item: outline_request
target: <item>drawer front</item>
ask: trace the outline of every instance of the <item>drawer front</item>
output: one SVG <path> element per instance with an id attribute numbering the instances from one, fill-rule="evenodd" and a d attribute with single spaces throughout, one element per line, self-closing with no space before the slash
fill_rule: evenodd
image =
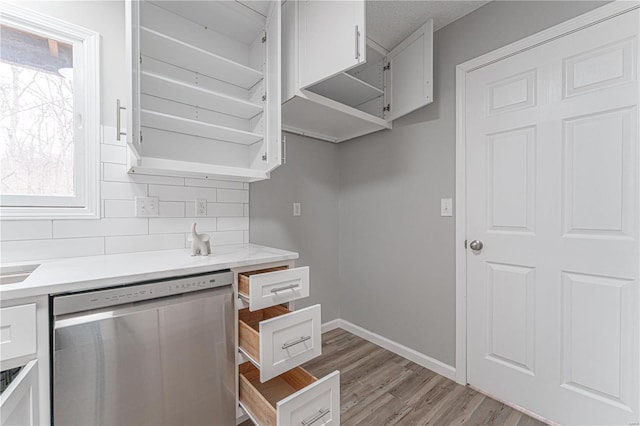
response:
<path id="1" fill-rule="evenodd" d="M 250 276 L 249 281 L 250 290 L 249 299 L 249 309 L 252 311 L 299 299 L 309 296 L 309 267 L 296 268 L 253 275 Z"/>
<path id="2" fill-rule="evenodd" d="M 338 426 L 340 423 L 340 375 L 339 371 L 335 371 L 312 384 L 282 400 L 277 403 L 277 426 L 299 425 L 304 426 L 318 426 L 327 425 Z"/>
<path id="3" fill-rule="evenodd" d="M 320 355 L 322 343 L 321 336 L 321 306 L 319 304 L 284 315 L 260 322 L 260 381 L 264 382 Z"/>
<path id="4" fill-rule="evenodd" d="M 23 305 L 3 308 L 0 309 L 0 354 L 2 362 L 15 358 L 36 353 L 37 344 L 36 329 L 36 304 Z"/>

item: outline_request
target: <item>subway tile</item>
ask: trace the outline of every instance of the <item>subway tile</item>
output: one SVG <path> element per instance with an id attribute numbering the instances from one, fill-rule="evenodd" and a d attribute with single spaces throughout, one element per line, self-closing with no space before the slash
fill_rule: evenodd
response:
<path id="1" fill-rule="evenodd" d="M 249 230 L 245 230 L 244 232 L 243 230 L 243 243 L 248 244 L 250 241 L 249 234 Z"/>
<path id="2" fill-rule="evenodd" d="M 197 199 L 206 199 L 210 202 L 215 202 L 218 189 L 198 187 L 184 187 L 160 185 L 149 185 L 149 196 L 157 196 L 162 201 L 194 201 Z"/>
<path id="3" fill-rule="evenodd" d="M 114 219 L 88 220 L 53 220 L 53 234 L 54 238 L 92 237 L 97 236 L 133 235 L 148 234 L 148 219 L 144 218 L 116 218 Z"/>
<path id="4" fill-rule="evenodd" d="M 40 240 L 4 241 L 0 243 L 0 251 L 2 254 L 2 262 L 36 261 L 40 260 L 82 256 L 100 255 L 104 253 L 104 237 L 98 237 L 96 238 L 47 239 Z"/>
<path id="5" fill-rule="evenodd" d="M 149 233 L 153 234 L 174 233 L 181 232 L 185 233 L 190 232 L 192 223 L 197 222 L 197 232 L 212 231 L 216 231 L 217 227 L 216 218 L 210 218 L 201 217 L 197 218 L 149 218 Z"/>
<path id="6" fill-rule="evenodd" d="M 250 216 L 249 215 L 249 204 L 245 204 L 243 205 L 244 207 L 244 214 L 242 214 L 246 217 Z"/>
<path id="7" fill-rule="evenodd" d="M 101 182 L 101 198 L 106 200 L 111 199 L 130 200 L 137 196 L 147 196 L 147 184 L 136 184 L 116 182 Z"/>
<path id="8" fill-rule="evenodd" d="M 164 202 L 160 201 L 159 204 L 159 217 L 185 217 L 185 202 Z"/>
<path id="9" fill-rule="evenodd" d="M 228 181 L 208 179 L 199 179 L 185 178 L 185 186 L 202 187 L 220 188 L 233 189 L 244 189 L 244 186 L 242 182 Z"/>
<path id="10" fill-rule="evenodd" d="M 107 144 L 101 144 L 101 162 L 105 163 L 109 163 L 126 164 L 126 159 L 127 151 L 125 146 L 119 146 Z"/>
<path id="11" fill-rule="evenodd" d="M 243 189 L 248 190 L 249 190 L 250 186 L 250 184 L 245 182 L 244 184 L 243 182 Z"/>
<path id="12" fill-rule="evenodd" d="M 217 220 L 217 231 L 226 231 L 245 230 L 249 228 L 249 222 L 247 217 L 219 217 Z"/>
<path id="13" fill-rule="evenodd" d="M 0 223 L 0 240 L 5 241 L 44 239 L 52 238 L 52 220 L 30 220 L 24 221 L 2 220 Z"/>
<path id="14" fill-rule="evenodd" d="M 207 203 L 207 217 L 223 217 L 225 216 L 230 217 L 239 216 L 243 216 L 244 211 L 243 204 L 235 203 Z M 195 202 L 186 202 L 186 209 L 185 213 L 186 217 L 195 217 Z"/>
<path id="15" fill-rule="evenodd" d="M 220 232 L 206 232 L 210 237 L 210 245 L 213 247 L 234 244 L 242 244 L 244 236 L 243 233 L 245 231 L 224 231 Z M 185 248 L 191 248 L 191 243 L 190 234 L 185 234 Z"/>
<path id="16" fill-rule="evenodd" d="M 104 210 L 103 217 L 108 218 L 128 218 L 135 217 L 135 204 L 133 200 L 103 200 L 104 206 Z"/>
<path id="17" fill-rule="evenodd" d="M 161 234 L 151 235 L 129 236 L 123 236 L 105 237 L 106 254 L 127 253 L 145 251 L 176 249 L 185 247 L 184 238 L 184 234 L 180 233 L 178 234 Z"/>
<path id="18" fill-rule="evenodd" d="M 245 203 L 249 203 L 249 194 L 247 190 L 220 189 L 219 188 L 217 195 L 217 202 Z"/>

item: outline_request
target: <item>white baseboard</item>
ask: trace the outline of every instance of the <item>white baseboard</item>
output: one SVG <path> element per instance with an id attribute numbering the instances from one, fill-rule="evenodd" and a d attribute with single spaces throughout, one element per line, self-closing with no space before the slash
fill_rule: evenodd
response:
<path id="1" fill-rule="evenodd" d="M 382 347 L 423 367 L 433 371 L 445 377 L 455 381 L 456 368 L 449 365 L 396 342 L 342 319 L 336 319 L 322 324 L 322 333 L 340 328 Z"/>

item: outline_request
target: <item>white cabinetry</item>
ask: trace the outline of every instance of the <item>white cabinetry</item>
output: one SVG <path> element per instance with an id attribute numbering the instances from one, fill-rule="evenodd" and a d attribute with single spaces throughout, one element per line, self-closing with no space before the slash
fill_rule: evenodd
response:
<path id="1" fill-rule="evenodd" d="M 11 382 L 0 395 L 0 425 L 50 425 L 49 394 L 48 301 L 46 295 L 38 298 L 3 301 L 0 310 L 0 370 L 6 372 L 20 369 Z"/>
<path id="2" fill-rule="evenodd" d="M 167 1 L 127 0 L 127 43 L 129 48 L 128 61 L 130 72 L 130 96 L 127 106 L 127 124 L 126 135 L 130 148 L 129 173 L 254 181 L 268 178 L 270 172 L 281 164 L 281 117 L 280 113 L 281 11 L 280 2 L 200 1 Z"/>
<path id="3" fill-rule="evenodd" d="M 234 269 L 237 298 L 237 343 L 238 355 L 237 376 L 239 416 L 245 413 L 259 426 L 317 425 L 340 425 L 340 390 L 339 371 L 334 371 L 319 380 L 299 365 L 320 355 L 322 343 L 321 334 L 321 305 L 315 305 L 295 312 L 292 301 L 309 296 L 309 267 L 294 268 L 293 262 L 287 262 Z"/>
<path id="4" fill-rule="evenodd" d="M 433 22 L 429 21 L 389 52 L 367 39 L 365 24 L 366 13 L 364 0 L 333 2 L 321 2 L 309 0 L 286 1 L 282 7 L 283 79 L 283 130 L 333 142 L 338 142 L 392 127 L 392 121 L 433 101 L 432 56 Z"/>

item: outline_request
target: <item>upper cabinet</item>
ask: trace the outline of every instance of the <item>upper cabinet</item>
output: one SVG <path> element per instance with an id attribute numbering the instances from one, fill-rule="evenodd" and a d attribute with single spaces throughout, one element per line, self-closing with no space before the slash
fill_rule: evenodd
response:
<path id="1" fill-rule="evenodd" d="M 255 181 L 268 178 L 270 172 L 281 164 L 281 7 L 279 1 L 145 1 L 127 0 L 127 20 L 128 66 L 130 73 L 130 96 L 126 105 L 127 127 L 126 131 L 131 153 L 129 167 L 130 173 Z"/>
<path id="2" fill-rule="evenodd" d="M 289 0 L 282 5 L 283 87 L 282 124 L 283 130 L 333 142 L 339 142 L 391 127 L 393 121 L 433 101 L 433 22 L 429 21 L 394 48 L 388 51 L 366 37 L 366 13 L 364 0 L 350 1 L 337 1 Z"/>

